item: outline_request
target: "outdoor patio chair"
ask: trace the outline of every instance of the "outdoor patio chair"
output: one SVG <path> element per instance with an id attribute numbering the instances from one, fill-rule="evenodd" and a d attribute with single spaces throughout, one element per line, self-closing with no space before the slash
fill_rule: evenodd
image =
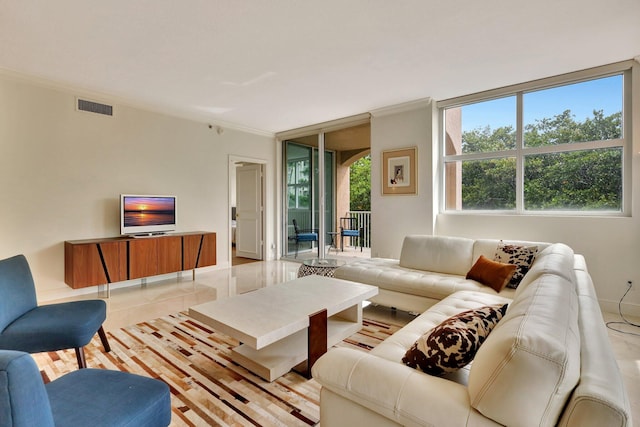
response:
<path id="1" fill-rule="evenodd" d="M 357 237 L 361 251 L 361 253 L 363 248 L 364 234 L 364 228 L 358 226 L 358 222 L 357 218 L 353 217 L 340 217 L 340 243 L 341 251 L 344 251 L 344 237 L 348 237 L 350 238 Z"/>
<path id="2" fill-rule="evenodd" d="M 295 240 L 295 258 L 297 258 L 299 247 L 300 242 L 318 242 L 318 234 L 317 230 L 303 230 L 299 229 L 296 219 L 292 219 L 293 224 L 295 233 L 295 235 L 291 238 Z M 320 248 L 318 243 L 318 258 L 320 255 Z"/>

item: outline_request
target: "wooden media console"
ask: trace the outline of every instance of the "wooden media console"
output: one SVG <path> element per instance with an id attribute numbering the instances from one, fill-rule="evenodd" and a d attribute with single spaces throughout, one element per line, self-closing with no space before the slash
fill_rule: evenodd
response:
<path id="1" fill-rule="evenodd" d="M 195 279 L 195 268 L 216 265 L 216 232 L 190 232 L 153 236 L 141 238 L 127 237 L 65 241 L 65 283 L 75 289 L 108 284 L 123 281 L 188 270 L 192 270 Z"/>

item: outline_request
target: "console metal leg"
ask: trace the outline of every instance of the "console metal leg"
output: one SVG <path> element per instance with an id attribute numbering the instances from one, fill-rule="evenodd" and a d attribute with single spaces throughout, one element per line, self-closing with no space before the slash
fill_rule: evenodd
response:
<path id="1" fill-rule="evenodd" d="M 98 285 L 98 297 L 107 299 L 110 298 L 110 283 L 105 283 L 107 284 L 102 284 Z"/>

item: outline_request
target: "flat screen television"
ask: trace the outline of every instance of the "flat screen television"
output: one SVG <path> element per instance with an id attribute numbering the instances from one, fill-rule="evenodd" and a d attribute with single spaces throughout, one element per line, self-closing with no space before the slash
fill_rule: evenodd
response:
<path id="1" fill-rule="evenodd" d="M 172 231 L 176 229 L 177 198 L 175 196 L 159 195 L 139 195 L 121 194 L 120 201 L 120 210 L 121 234 L 126 235 L 148 235 L 163 234 Z"/>

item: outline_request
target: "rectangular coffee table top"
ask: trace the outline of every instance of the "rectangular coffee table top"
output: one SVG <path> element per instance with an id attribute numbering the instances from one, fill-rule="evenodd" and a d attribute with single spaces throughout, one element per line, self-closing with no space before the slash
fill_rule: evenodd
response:
<path id="1" fill-rule="evenodd" d="M 378 294 L 378 287 L 332 278 L 313 275 L 274 285 L 243 294 L 194 306 L 189 309 L 190 316 L 227 334 L 256 349 L 260 349 L 309 326 L 309 316 L 323 309 L 327 309 L 327 316 L 331 316 Z"/>

